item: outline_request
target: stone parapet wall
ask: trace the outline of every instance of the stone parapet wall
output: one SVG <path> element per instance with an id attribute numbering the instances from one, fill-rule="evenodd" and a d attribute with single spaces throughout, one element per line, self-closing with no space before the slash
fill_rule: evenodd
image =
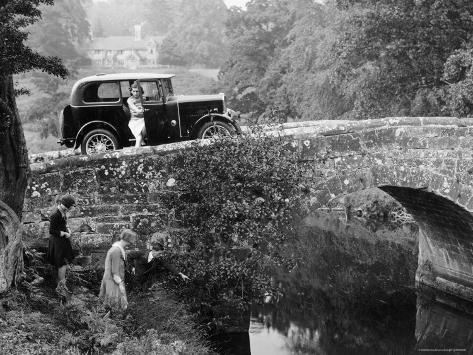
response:
<path id="1" fill-rule="evenodd" d="M 471 178 L 468 169 L 471 157 L 465 149 L 472 147 L 473 119 L 442 118 L 420 118 L 414 117 L 359 121 L 321 121 L 297 122 L 264 127 L 265 134 L 279 135 L 289 142 L 288 149 L 296 149 L 300 154 L 301 162 L 313 164 L 315 172 L 311 188 L 311 203 L 314 208 L 323 207 L 336 197 L 362 189 L 389 183 L 402 186 L 428 185 L 430 189 L 445 196 L 454 178 L 469 185 Z M 166 186 L 169 180 L 179 178 L 169 175 L 168 164 L 178 152 L 192 148 L 196 144 L 209 144 L 188 141 L 153 147 L 127 148 L 119 151 L 91 156 L 78 155 L 71 151 L 53 152 L 31 156 L 32 179 L 27 191 L 23 220 L 28 240 L 47 237 L 47 214 L 54 207 L 56 199 L 64 193 L 72 193 L 76 198 L 79 206 L 68 221 L 73 231 L 82 229 L 81 238 L 95 245 L 108 245 L 113 235 L 123 227 L 135 227 L 144 219 L 157 231 L 163 231 L 164 225 L 168 229 L 170 211 L 163 208 L 161 200 L 180 193 L 178 186 Z M 473 194 L 467 192 L 458 203 L 469 209 L 473 208 Z"/>
<path id="2" fill-rule="evenodd" d="M 470 240 L 473 233 L 473 134 L 473 119 L 460 119 L 448 117 L 404 117 L 361 121 L 312 121 L 262 127 L 262 134 L 281 136 L 288 149 L 298 151 L 299 161 L 312 171 L 307 197 L 307 213 L 322 208 L 336 208 L 343 204 L 344 195 L 378 186 L 399 201 L 427 233 L 426 238 L 439 250 L 422 252 L 422 263 L 431 262 L 434 273 L 440 277 L 453 279 L 473 264 L 473 248 Z M 179 153 L 194 148 L 196 144 L 212 144 L 208 141 L 175 143 L 161 146 L 123 149 L 119 151 L 91 156 L 75 155 L 73 151 L 47 153 L 31 157 L 32 178 L 26 195 L 23 221 L 27 243 L 47 240 L 47 214 L 61 194 L 70 193 L 76 197 L 78 206 L 69 221 L 75 240 L 83 249 L 94 250 L 106 248 L 121 228 L 130 227 L 140 231 L 143 245 L 158 238 L 177 239 L 182 231 L 179 221 L 186 216 L 176 216 L 168 201 L 179 197 L 186 192 L 179 189 L 179 176 L 172 176 L 172 167 L 179 162 Z M 466 285 L 473 288 L 473 283 L 465 278 Z"/>
<path id="3" fill-rule="evenodd" d="M 65 193 L 71 194 L 76 198 L 77 206 L 71 213 L 68 224 L 72 231 L 74 244 L 86 250 L 102 250 L 108 248 L 122 228 L 130 228 L 147 232 L 142 234 L 141 246 L 157 238 L 168 238 L 171 234 L 178 235 L 182 230 L 176 225 L 172 210 L 166 209 L 162 203 L 163 199 L 171 198 L 180 192 L 173 186 L 167 164 L 177 150 L 190 149 L 192 145 L 188 142 L 159 147 L 131 148 L 116 152 L 92 156 L 75 155 L 70 152 L 58 154 L 56 152 L 33 156 L 31 165 L 32 177 L 25 200 L 23 221 L 26 243 L 47 245 L 49 223 L 46 218 L 55 207 L 57 199 Z"/>

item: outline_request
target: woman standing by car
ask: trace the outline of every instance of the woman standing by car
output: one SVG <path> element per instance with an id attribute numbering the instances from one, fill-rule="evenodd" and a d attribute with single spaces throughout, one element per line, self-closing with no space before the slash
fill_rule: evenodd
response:
<path id="1" fill-rule="evenodd" d="M 73 197 L 69 195 L 64 195 L 58 202 L 57 209 L 49 218 L 50 222 L 49 231 L 50 236 L 47 257 L 50 263 L 57 268 L 57 282 L 56 292 L 60 295 L 65 297 L 71 293 L 66 286 L 66 273 L 68 265 L 73 261 L 73 253 L 70 239 L 71 233 L 67 225 L 67 213 L 75 206 L 75 201 Z"/>
<path id="2" fill-rule="evenodd" d="M 129 123 L 129 127 L 136 140 L 135 143 L 135 147 L 140 147 L 142 143 L 143 139 L 146 134 L 144 115 L 143 99 L 142 98 L 143 90 L 138 81 L 135 81 L 131 87 L 131 96 L 127 100 L 128 107 L 130 111 L 131 115 Z"/>

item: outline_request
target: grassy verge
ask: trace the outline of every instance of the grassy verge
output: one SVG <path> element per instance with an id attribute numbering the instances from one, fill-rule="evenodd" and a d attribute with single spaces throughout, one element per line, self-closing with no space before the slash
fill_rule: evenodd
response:
<path id="1" fill-rule="evenodd" d="M 23 125 L 26 143 L 28 148 L 28 152 L 31 154 L 41 153 L 51 151 L 55 151 L 59 150 L 68 149 L 64 146 L 62 146 L 57 142 L 58 138 L 51 135 L 45 138 L 42 138 L 39 133 L 38 125 L 33 123 L 27 123 Z"/>

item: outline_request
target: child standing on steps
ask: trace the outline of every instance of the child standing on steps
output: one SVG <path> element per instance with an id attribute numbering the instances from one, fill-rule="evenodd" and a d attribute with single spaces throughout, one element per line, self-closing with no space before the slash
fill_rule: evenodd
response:
<path id="1" fill-rule="evenodd" d="M 69 195 L 64 195 L 58 202 L 57 209 L 49 218 L 50 222 L 49 231 L 50 236 L 47 257 L 48 261 L 57 268 L 57 277 L 58 283 L 56 288 L 56 292 L 63 297 L 67 297 L 71 294 L 66 285 L 66 273 L 68 266 L 73 261 L 73 253 L 71 243 L 70 241 L 71 233 L 67 225 L 67 214 L 75 205 L 75 201 L 73 197 Z"/>

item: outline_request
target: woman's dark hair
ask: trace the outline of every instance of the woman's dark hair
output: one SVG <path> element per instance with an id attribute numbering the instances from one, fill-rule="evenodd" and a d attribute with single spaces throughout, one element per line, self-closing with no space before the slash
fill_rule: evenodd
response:
<path id="1" fill-rule="evenodd" d="M 69 209 L 70 208 L 76 204 L 75 199 L 70 195 L 65 195 L 61 197 L 60 202 L 63 205 L 67 208 Z"/>

